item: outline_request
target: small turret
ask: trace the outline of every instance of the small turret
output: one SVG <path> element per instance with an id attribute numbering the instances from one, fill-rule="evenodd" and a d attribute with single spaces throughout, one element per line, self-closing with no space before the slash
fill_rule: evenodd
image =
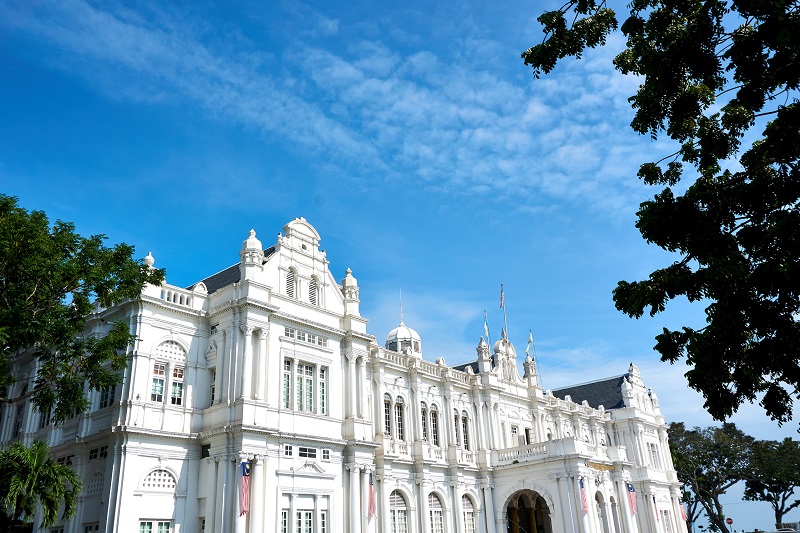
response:
<path id="1" fill-rule="evenodd" d="M 251 228 L 248 238 L 243 242 L 240 254 L 240 262 L 241 280 L 254 278 L 256 271 L 260 272 L 263 268 L 264 253 L 261 241 L 257 239 L 255 230 Z"/>
<path id="2" fill-rule="evenodd" d="M 357 279 L 353 276 L 350 267 L 346 271 L 346 275 L 341 284 L 341 290 L 344 297 L 345 308 L 344 313 L 346 315 L 360 316 L 359 306 L 360 302 L 359 297 L 359 288 L 357 283 Z"/>

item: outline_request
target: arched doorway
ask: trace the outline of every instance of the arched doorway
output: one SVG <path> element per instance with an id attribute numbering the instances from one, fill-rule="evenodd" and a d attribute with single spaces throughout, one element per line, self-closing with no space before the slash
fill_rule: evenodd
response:
<path id="1" fill-rule="evenodd" d="M 509 500 L 506 511 L 507 515 L 507 533 L 552 533 L 552 528 L 550 516 L 550 511 L 544 499 L 537 492 L 530 490 L 522 490 L 513 494 Z"/>

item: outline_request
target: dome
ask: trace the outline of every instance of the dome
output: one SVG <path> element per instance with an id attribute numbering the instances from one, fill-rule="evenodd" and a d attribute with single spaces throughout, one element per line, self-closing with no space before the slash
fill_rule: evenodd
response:
<path id="1" fill-rule="evenodd" d="M 493 350 L 495 354 L 506 354 L 512 357 L 516 357 L 516 351 L 513 345 L 509 340 L 505 338 L 501 338 L 500 340 L 496 341 L 494 345 Z"/>
<path id="2" fill-rule="evenodd" d="M 418 333 L 413 329 L 408 327 L 401 321 L 399 326 L 393 330 L 388 334 L 385 347 L 389 350 L 403 352 L 407 349 L 411 349 L 412 353 L 421 356 L 421 339 Z"/>

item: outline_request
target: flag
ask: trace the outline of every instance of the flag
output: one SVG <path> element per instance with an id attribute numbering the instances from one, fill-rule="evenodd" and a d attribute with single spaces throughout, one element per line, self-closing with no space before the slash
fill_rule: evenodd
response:
<path id="1" fill-rule="evenodd" d="M 654 507 L 655 515 L 657 523 L 659 520 L 658 515 L 658 511 L 656 501 L 656 497 L 654 496 L 652 496 Z"/>
<path id="2" fill-rule="evenodd" d="M 250 462 L 242 462 L 241 465 L 242 478 L 240 488 L 240 517 L 249 511 L 250 476 L 251 464 Z"/>
<path id="3" fill-rule="evenodd" d="M 588 504 L 583 481 L 582 477 L 579 481 L 580 490 L 581 496 L 581 500 L 584 513 L 588 513 Z"/>
<path id="4" fill-rule="evenodd" d="M 484 333 L 487 339 L 487 342 L 489 342 L 489 330 L 488 319 L 485 309 L 484 311 Z"/>
<path id="5" fill-rule="evenodd" d="M 687 509 L 685 503 L 681 503 L 680 506 L 681 514 L 682 518 L 684 521 L 688 521 Z"/>
<path id="6" fill-rule="evenodd" d="M 636 513 L 636 495 L 635 488 L 633 484 L 627 481 L 626 485 L 628 496 L 629 502 L 631 509 L 632 514 L 635 515 Z"/>
<path id="7" fill-rule="evenodd" d="M 530 352 L 530 349 L 532 345 L 533 341 L 532 334 L 532 330 L 529 330 L 529 338 L 525 353 L 526 353 L 526 356 L 528 356 Z"/>
<path id="8" fill-rule="evenodd" d="M 368 508 L 367 521 L 369 522 L 375 517 L 376 513 L 376 505 L 374 489 L 373 480 L 373 475 L 374 474 L 370 473 L 369 478 L 369 497 Z"/>
<path id="9" fill-rule="evenodd" d="M 504 306 L 504 291 L 503 284 L 501 284 L 500 303 L 500 308 L 503 308 Z"/>

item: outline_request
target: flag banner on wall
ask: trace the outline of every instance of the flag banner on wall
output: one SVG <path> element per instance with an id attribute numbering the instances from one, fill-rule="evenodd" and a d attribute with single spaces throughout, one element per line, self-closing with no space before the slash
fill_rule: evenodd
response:
<path id="1" fill-rule="evenodd" d="M 584 513 L 588 513 L 588 503 L 584 485 L 582 477 L 579 481 L 580 492 L 582 505 Z"/>
<path id="2" fill-rule="evenodd" d="M 657 505 L 655 496 L 652 496 L 655 514 L 656 519 L 657 523 L 659 521 Z"/>
<path id="3" fill-rule="evenodd" d="M 680 506 L 681 514 L 682 518 L 684 521 L 688 521 L 688 517 L 686 505 L 685 503 L 681 503 Z"/>
<path id="4" fill-rule="evenodd" d="M 631 512 L 634 516 L 636 513 L 636 493 L 635 488 L 633 484 L 627 481 L 626 485 Z"/>
<path id="5" fill-rule="evenodd" d="M 376 514 L 376 504 L 374 488 L 373 479 L 373 475 L 374 474 L 370 473 L 369 478 L 369 495 L 368 510 L 367 519 L 369 523 L 375 516 Z"/>
<path id="6" fill-rule="evenodd" d="M 249 511 L 250 476 L 251 470 L 251 462 L 241 462 L 241 474 L 242 476 L 240 488 L 240 517 Z"/>

